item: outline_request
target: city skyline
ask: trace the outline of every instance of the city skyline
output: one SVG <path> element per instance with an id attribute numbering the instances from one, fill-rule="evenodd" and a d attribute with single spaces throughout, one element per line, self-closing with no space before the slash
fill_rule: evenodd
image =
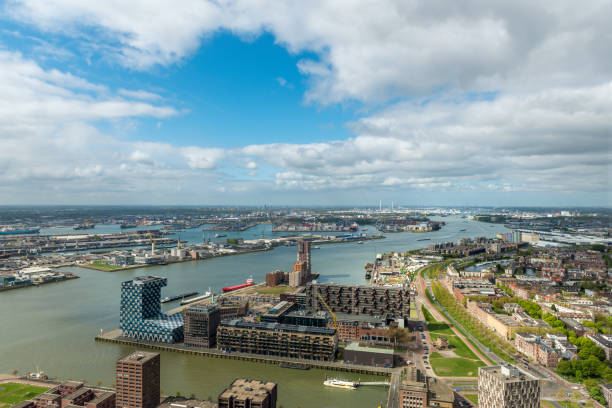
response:
<path id="1" fill-rule="evenodd" d="M 144 4 L 20 0 L 0 2 L 0 88 L 4 97 L 0 101 L 0 200 L 2 204 L 249 205 L 373 205 L 379 201 L 404 205 L 607 206 L 612 202 L 611 178 L 612 86 L 610 47 L 612 39 L 606 28 L 612 5 L 604 1 L 578 5 L 572 2 L 493 4 L 471 1 L 461 6 L 390 1 L 385 5 L 357 2 L 270 3 L 189 1 L 177 6 L 171 2 Z"/>

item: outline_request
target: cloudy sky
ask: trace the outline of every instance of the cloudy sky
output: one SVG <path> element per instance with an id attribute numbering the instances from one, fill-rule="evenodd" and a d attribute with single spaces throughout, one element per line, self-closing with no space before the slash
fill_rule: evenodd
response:
<path id="1" fill-rule="evenodd" d="M 366 205 L 392 201 L 407 205 L 611 205 L 612 161 L 612 2 L 570 0 L 493 2 L 489 0 L 445 1 L 399 1 L 157 0 L 9 0 L 0 3 L 0 204 L 321 204 Z"/>

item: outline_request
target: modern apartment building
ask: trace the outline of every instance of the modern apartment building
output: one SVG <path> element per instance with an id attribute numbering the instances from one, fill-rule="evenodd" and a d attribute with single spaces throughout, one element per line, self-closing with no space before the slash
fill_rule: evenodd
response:
<path id="1" fill-rule="evenodd" d="M 478 404 L 480 408 L 540 408 L 540 384 L 539 379 L 525 372 L 510 364 L 499 366 L 480 367 L 478 379 Z"/>
<path id="2" fill-rule="evenodd" d="M 335 312 L 350 314 L 362 314 L 374 316 L 398 318 L 399 317 L 410 317 L 410 288 L 381 287 L 333 284 L 308 284 L 305 290 L 307 307 L 312 310 L 328 310 L 321 299 Z"/>
<path id="3" fill-rule="evenodd" d="M 256 380 L 244 379 L 235 379 L 228 388 L 223 391 L 218 397 L 218 408 L 276 408 L 277 394 L 277 384 L 270 382 L 264 382 Z"/>
<path id="4" fill-rule="evenodd" d="M 216 345 L 217 328 L 221 320 L 220 309 L 215 305 L 206 306 L 200 305 L 189 306 L 185 311 L 184 320 L 184 342 L 186 346 L 204 347 L 209 348 Z"/>
<path id="5" fill-rule="evenodd" d="M 260 323 L 237 320 L 227 320 L 220 323 L 217 333 L 217 346 L 220 351 L 237 352 L 314 360 L 333 361 L 337 348 L 337 341 L 336 330 L 331 328 L 301 326 L 273 323 Z"/>
<path id="6" fill-rule="evenodd" d="M 137 351 L 116 362 L 116 408 L 155 408 L 160 402 L 160 355 L 156 353 Z"/>
<path id="7" fill-rule="evenodd" d="M 161 296 L 161 288 L 167 285 L 167 279 L 159 277 L 143 276 L 122 283 L 121 292 L 120 327 L 124 336 L 142 340 L 171 343 L 178 342 L 183 339 L 183 317 L 179 313 L 171 315 L 162 313 L 160 304 Z"/>

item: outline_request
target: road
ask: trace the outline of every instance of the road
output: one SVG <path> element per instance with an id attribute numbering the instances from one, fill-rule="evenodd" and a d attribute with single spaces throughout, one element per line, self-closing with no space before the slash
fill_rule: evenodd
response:
<path id="1" fill-rule="evenodd" d="M 426 285 L 424 278 L 418 275 L 419 285 L 419 292 L 416 297 L 418 301 L 417 305 L 420 313 L 420 309 L 418 303 L 426 305 L 427 308 L 437 320 L 444 322 L 449 325 L 451 329 L 466 345 L 474 353 L 486 364 L 490 364 L 493 362 L 498 363 L 502 360 L 495 355 L 491 353 L 486 353 L 487 357 L 477 348 L 472 345 L 466 338 L 461 331 L 458 330 L 455 326 L 463 328 L 453 318 L 450 322 L 430 301 L 425 294 L 426 288 L 430 287 L 429 280 Z M 482 348 L 482 350 L 487 350 L 485 347 L 470 336 L 470 339 L 473 340 L 476 345 Z"/>
<path id="2" fill-rule="evenodd" d="M 400 375 L 400 371 L 395 371 L 391 376 L 389 391 L 388 397 L 387 408 L 399 408 L 399 397 Z"/>

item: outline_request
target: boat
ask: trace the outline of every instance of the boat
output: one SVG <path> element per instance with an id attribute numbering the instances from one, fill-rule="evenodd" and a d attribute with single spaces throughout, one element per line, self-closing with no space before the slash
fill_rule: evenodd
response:
<path id="1" fill-rule="evenodd" d="M 425 238 L 421 239 L 416 240 L 418 241 L 427 241 L 431 239 L 429 238 Z"/>
<path id="2" fill-rule="evenodd" d="M 212 296 L 213 294 L 210 290 L 206 292 L 205 293 L 204 295 L 188 299 L 185 299 L 181 300 L 180 305 L 185 305 L 193 303 L 204 300 Z"/>
<path id="3" fill-rule="evenodd" d="M 321 247 L 319 246 L 313 246 L 312 249 L 321 249 Z"/>
<path id="4" fill-rule="evenodd" d="M 365 241 L 359 241 L 356 243 L 361 244 L 365 243 L 363 242 Z"/>
<path id="5" fill-rule="evenodd" d="M 355 390 L 357 387 L 358 383 L 350 381 L 346 381 L 337 379 L 326 379 L 323 384 L 326 386 L 331 387 L 347 389 L 351 390 Z"/>
<path id="6" fill-rule="evenodd" d="M 48 380 L 48 376 L 42 371 L 37 369 L 39 371 L 35 372 L 29 372 L 26 374 L 26 378 L 28 379 L 39 380 Z"/>
<path id="7" fill-rule="evenodd" d="M 199 292 L 195 291 L 193 292 L 191 292 L 179 295 L 168 297 L 164 297 L 161 301 L 161 303 L 166 303 L 192 296 L 199 295 Z"/>
<path id="8" fill-rule="evenodd" d="M 311 368 L 308 366 L 298 364 L 286 363 L 281 363 L 280 362 L 279 367 L 284 368 L 296 369 L 303 370 L 308 370 Z"/>
<path id="9" fill-rule="evenodd" d="M 461 229 L 460 232 L 464 232 L 467 230 L 465 229 Z"/>
<path id="10" fill-rule="evenodd" d="M 9 227 L 5 227 L 1 229 L 0 230 L 0 235 L 19 234 L 34 234 L 39 233 L 40 229 L 38 228 L 29 228 Z"/>
<path id="11" fill-rule="evenodd" d="M 94 223 L 81 223 L 79 224 L 75 224 L 73 227 L 74 230 L 83 230 L 96 228 Z"/>
<path id="12" fill-rule="evenodd" d="M 222 288 L 222 291 L 225 293 L 229 292 L 255 285 L 254 284 L 254 282 L 252 278 L 246 279 L 246 283 L 227 287 Z"/>
<path id="13" fill-rule="evenodd" d="M 126 229 L 135 228 L 139 225 L 135 223 L 122 222 L 120 225 L 121 230 L 122 229 Z"/>
<path id="14" fill-rule="evenodd" d="M 215 238 L 220 238 L 228 236 L 225 234 L 221 234 L 217 233 L 216 235 L 215 233 Z"/>

